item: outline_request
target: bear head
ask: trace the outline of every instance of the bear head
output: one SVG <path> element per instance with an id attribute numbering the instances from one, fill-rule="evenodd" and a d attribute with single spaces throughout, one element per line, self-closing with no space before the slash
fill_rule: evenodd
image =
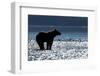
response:
<path id="1" fill-rule="evenodd" d="M 61 35 L 61 34 L 58 30 L 54 29 L 55 36 L 56 35 Z"/>

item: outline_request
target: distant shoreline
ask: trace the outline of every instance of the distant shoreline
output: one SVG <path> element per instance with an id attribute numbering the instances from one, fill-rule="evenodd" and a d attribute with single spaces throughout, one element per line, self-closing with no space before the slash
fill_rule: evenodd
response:
<path id="1" fill-rule="evenodd" d="M 68 39 L 64 40 L 58 39 L 53 41 L 67 41 L 74 42 L 72 41 L 84 42 L 84 41 L 88 42 L 88 39 Z M 29 41 L 34 40 L 36 39 L 30 39 L 32 40 L 27 40 Z"/>

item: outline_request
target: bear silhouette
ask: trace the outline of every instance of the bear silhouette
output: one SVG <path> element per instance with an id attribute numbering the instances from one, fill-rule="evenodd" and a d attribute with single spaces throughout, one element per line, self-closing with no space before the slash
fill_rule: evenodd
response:
<path id="1" fill-rule="evenodd" d="M 58 35 L 61 35 L 61 33 L 55 29 L 53 31 L 47 32 L 39 32 L 36 36 L 36 40 L 40 48 L 40 50 L 45 50 L 44 46 L 44 42 L 48 43 L 46 44 L 47 46 L 46 45 L 46 50 L 51 50 L 51 49 L 53 42 L 54 38 Z"/>

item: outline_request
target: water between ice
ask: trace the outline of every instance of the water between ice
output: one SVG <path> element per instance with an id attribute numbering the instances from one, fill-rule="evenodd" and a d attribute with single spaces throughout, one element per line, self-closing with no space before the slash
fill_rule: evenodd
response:
<path id="1" fill-rule="evenodd" d="M 88 36 L 89 35 L 85 32 L 80 33 L 82 32 L 62 32 L 60 36 L 57 36 L 53 39 L 58 40 L 58 39 L 61 40 L 69 40 L 67 39 L 78 40 L 76 39 L 80 40 L 78 39 L 83 40 L 87 40 Z M 36 36 L 38 33 L 39 32 L 29 32 L 28 35 L 28 40 L 35 40 Z"/>

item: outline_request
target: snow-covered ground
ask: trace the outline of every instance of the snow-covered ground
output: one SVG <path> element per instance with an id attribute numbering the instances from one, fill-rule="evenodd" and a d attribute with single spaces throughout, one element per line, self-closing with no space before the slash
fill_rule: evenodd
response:
<path id="1" fill-rule="evenodd" d="M 70 41 L 54 41 L 52 46 L 52 50 L 39 50 L 39 47 L 35 40 L 29 40 L 28 43 L 28 61 L 39 60 L 51 60 L 66 59 L 84 59 L 88 58 L 88 44 L 87 43 L 89 42 L 85 41 L 76 40 Z"/>

